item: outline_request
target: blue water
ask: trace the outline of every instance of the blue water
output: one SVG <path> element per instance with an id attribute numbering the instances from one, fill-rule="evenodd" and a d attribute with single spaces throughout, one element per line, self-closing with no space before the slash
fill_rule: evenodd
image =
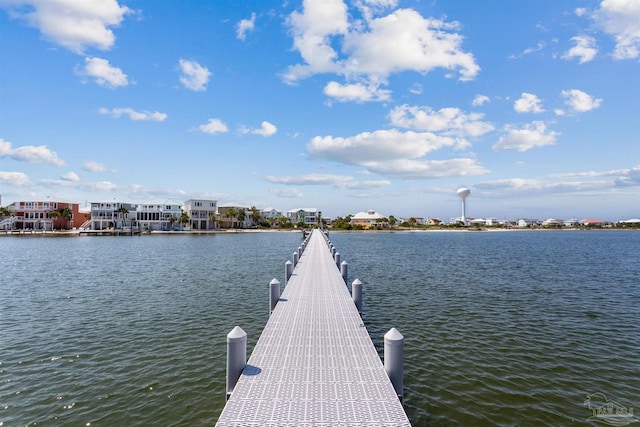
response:
<path id="1" fill-rule="evenodd" d="M 593 412 L 583 405 L 588 394 L 599 392 L 627 407 L 640 408 L 640 231 L 525 231 L 507 232 L 331 233 L 330 238 L 349 265 L 349 282 L 357 277 L 364 283 L 364 321 L 377 347 L 381 350 L 383 334 L 394 326 L 405 336 L 405 408 L 413 425 L 584 425 Z M 0 237 L 0 425 L 93 425 L 213 425 L 224 405 L 226 334 L 237 324 L 248 332 L 250 352 L 268 318 L 268 283 L 273 277 L 283 281 L 284 265 L 300 242 L 300 233 L 244 233 L 200 236 L 77 237 L 73 238 Z"/>

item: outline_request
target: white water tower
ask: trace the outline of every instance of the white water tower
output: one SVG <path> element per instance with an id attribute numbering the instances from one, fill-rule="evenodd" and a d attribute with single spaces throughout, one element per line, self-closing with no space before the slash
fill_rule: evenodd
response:
<path id="1" fill-rule="evenodd" d="M 462 206 L 462 211 L 461 220 L 464 225 L 468 225 L 467 224 L 465 209 L 465 202 L 466 198 L 470 195 L 470 189 L 465 187 L 464 187 L 457 189 L 457 196 L 461 198 Z"/>

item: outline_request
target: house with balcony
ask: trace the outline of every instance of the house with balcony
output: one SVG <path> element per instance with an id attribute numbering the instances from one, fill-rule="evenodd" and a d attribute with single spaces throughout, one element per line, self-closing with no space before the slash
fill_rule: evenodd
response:
<path id="1" fill-rule="evenodd" d="M 321 212 L 314 208 L 301 208 L 297 209 L 293 209 L 286 212 L 286 217 L 291 223 L 295 225 L 301 223 L 303 223 L 305 227 L 311 227 L 319 225 L 321 216 Z"/>
<path id="2" fill-rule="evenodd" d="M 86 216 L 80 213 L 78 204 L 70 202 L 62 201 L 47 200 L 45 201 L 20 201 L 10 204 L 7 208 L 11 215 L 0 222 L 0 229 L 7 230 L 16 230 L 51 231 L 55 229 L 75 229 L 80 227 L 86 220 Z M 69 216 L 64 215 L 68 212 Z"/>
<path id="3" fill-rule="evenodd" d="M 188 199 L 184 205 L 184 210 L 190 218 L 190 226 L 191 230 L 213 230 L 219 228 L 218 207 L 217 200 L 203 199 Z"/>
<path id="4" fill-rule="evenodd" d="M 376 228 L 387 228 L 389 225 L 387 217 L 373 210 L 369 210 L 367 211 L 359 212 L 351 216 L 350 224 L 354 226 L 359 226 L 365 229 Z"/>
<path id="5" fill-rule="evenodd" d="M 119 202 L 114 201 L 112 202 L 91 202 L 91 229 L 94 230 L 121 229 L 136 226 L 137 212 L 136 214 L 137 205 L 131 203 Z"/>
<path id="6" fill-rule="evenodd" d="M 166 202 L 159 204 L 140 204 L 136 205 L 136 214 L 135 225 L 141 230 L 155 231 L 166 230 L 170 230 L 172 227 L 178 220 L 182 214 L 181 205 Z"/>

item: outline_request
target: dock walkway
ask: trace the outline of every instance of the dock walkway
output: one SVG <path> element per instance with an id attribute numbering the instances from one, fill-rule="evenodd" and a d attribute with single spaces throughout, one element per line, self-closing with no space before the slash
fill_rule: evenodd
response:
<path id="1" fill-rule="evenodd" d="M 220 427 L 236 426 L 410 426 L 408 419 L 346 286 L 322 232 L 315 229 L 309 240 L 238 381 L 216 425 Z"/>

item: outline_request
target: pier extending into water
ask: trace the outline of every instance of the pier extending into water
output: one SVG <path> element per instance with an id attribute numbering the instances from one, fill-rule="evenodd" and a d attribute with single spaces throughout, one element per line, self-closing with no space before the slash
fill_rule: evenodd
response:
<path id="1" fill-rule="evenodd" d="M 346 270 L 322 232 L 315 229 L 299 249 L 292 271 L 288 265 L 285 269 L 288 282 L 277 303 L 273 302 L 271 315 L 248 361 L 242 351 L 243 344 L 246 353 L 246 334 L 237 326 L 228 336 L 227 385 L 228 401 L 216 425 L 220 427 L 233 426 L 262 426 L 267 425 L 308 426 L 350 425 L 365 426 L 411 426 L 399 398 L 402 394 L 402 336 L 394 328 L 385 335 L 385 366 L 381 361 L 345 283 Z M 272 292 L 279 283 L 275 280 L 270 285 Z"/>

